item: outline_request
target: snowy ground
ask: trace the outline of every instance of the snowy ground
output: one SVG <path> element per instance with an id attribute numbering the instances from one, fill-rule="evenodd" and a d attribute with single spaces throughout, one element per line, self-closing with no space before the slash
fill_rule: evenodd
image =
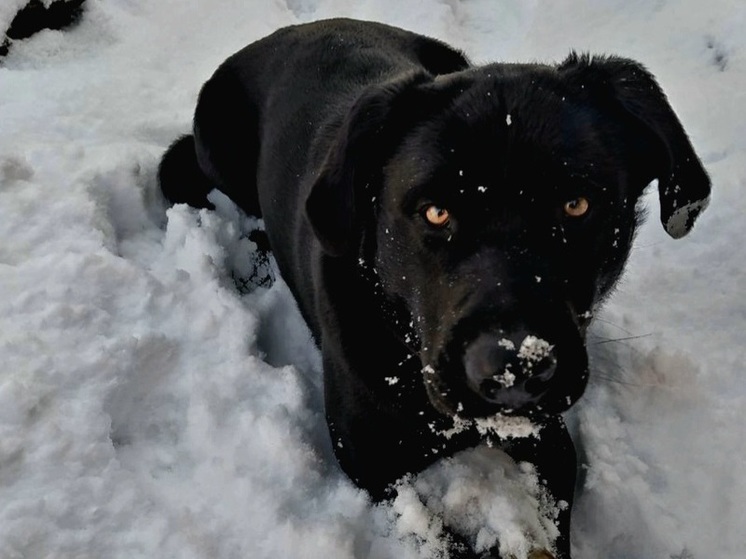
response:
<path id="1" fill-rule="evenodd" d="M 282 282 L 247 292 L 236 285 L 253 271 L 252 246 L 243 234 L 253 224 L 223 200 L 215 213 L 164 207 L 153 180 L 158 159 L 170 141 L 188 129 L 198 88 L 225 56 L 282 25 L 338 15 L 381 20 L 445 39 L 466 51 L 474 61 L 561 59 L 571 48 L 636 57 L 657 75 L 713 178 L 713 201 L 689 237 L 675 242 L 659 226 L 654 192 L 649 197 L 651 218 L 642 229 L 624 282 L 593 329 L 590 348 L 594 367 L 589 391 L 569 416 L 583 452 L 585 468 L 574 520 L 575 557 L 582 559 L 699 559 L 742 556 L 746 545 L 746 380 L 742 377 L 746 351 L 746 196 L 746 6 L 731 0 L 514 2 L 493 0 L 225 0 L 210 4 L 196 0 L 89 0 L 81 25 L 67 32 L 48 31 L 14 45 L 0 68 L 0 552 L 2 559 L 195 558 L 405 559 L 437 556 L 438 507 L 466 511 L 458 522 L 487 541 L 498 533 L 520 553 L 524 533 L 540 541 L 548 532 L 532 510 L 531 476 L 486 450 L 469 453 L 404 485 L 396 503 L 374 507 L 340 472 L 332 457 L 321 412 L 318 356 Z M 0 9 L 0 29 L 7 28 L 12 12 Z"/>

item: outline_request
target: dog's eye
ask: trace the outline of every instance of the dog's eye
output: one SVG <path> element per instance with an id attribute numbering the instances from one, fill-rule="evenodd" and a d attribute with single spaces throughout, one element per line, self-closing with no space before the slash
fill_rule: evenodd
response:
<path id="1" fill-rule="evenodd" d="M 423 209 L 423 215 L 429 224 L 440 229 L 449 225 L 450 219 L 449 211 L 434 204 L 430 204 Z"/>
<path id="2" fill-rule="evenodd" d="M 575 217 L 580 217 L 584 215 L 588 212 L 590 204 L 587 198 L 579 197 L 565 202 L 564 207 L 564 211 L 568 216 Z"/>

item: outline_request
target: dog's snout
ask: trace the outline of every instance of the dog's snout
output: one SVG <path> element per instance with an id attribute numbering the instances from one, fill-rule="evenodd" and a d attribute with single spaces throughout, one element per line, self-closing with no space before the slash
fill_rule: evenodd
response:
<path id="1" fill-rule="evenodd" d="M 464 355 L 464 367 L 467 383 L 472 390 L 485 400 L 508 409 L 519 409 L 527 405 L 536 403 L 548 389 L 549 384 L 556 371 L 557 365 L 555 348 L 545 340 L 523 332 L 508 337 L 483 333 L 467 346 Z"/>

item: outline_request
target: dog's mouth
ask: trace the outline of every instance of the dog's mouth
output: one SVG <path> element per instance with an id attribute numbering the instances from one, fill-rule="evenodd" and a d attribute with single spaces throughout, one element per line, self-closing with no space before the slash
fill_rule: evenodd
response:
<path id="1" fill-rule="evenodd" d="M 580 398 L 586 386 L 588 377 L 588 360 L 581 331 L 576 327 L 560 335 L 540 336 L 521 328 L 509 333 L 497 329 L 484 331 L 464 341 L 453 341 L 422 369 L 424 384 L 431 403 L 438 412 L 451 416 L 479 418 L 498 414 L 520 416 L 537 419 L 566 411 Z"/>

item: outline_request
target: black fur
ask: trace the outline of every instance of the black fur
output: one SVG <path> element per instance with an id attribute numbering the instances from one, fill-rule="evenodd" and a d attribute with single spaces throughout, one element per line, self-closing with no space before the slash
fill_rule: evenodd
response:
<path id="1" fill-rule="evenodd" d="M 166 198 L 208 208 L 207 193 L 215 186 L 250 214 L 262 216 L 275 259 L 323 353 L 326 417 L 334 449 L 344 471 L 377 500 L 388 496 L 392 483 L 440 458 L 490 439 L 518 459 L 533 462 L 555 499 L 572 503 L 576 465 L 574 449 L 560 416 L 582 395 L 589 376 L 584 334 L 595 309 L 610 293 L 623 270 L 639 218 L 636 202 L 653 178 L 659 181 L 663 222 L 674 237 L 685 233 L 706 203 L 711 185 L 679 122 L 653 77 L 639 63 L 621 58 L 571 55 L 559 65 L 497 63 L 475 67 L 459 52 L 438 41 L 377 23 L 335 19 L 282 29 L 229 57 L 202 88 L 195 115 L 193 135 L 179 139 L 164 157 L 159 173 Z M 479 432 L 477 422 L 500 416 L 527 416 L 542 427 L 540 439 L 511 439 Z M 569 506 L 560 516 L 556 555 L 569 558 Z M 448 224 L 436 227 L 426 220 L 430 206 L 449 211 Z M 466 428 L 449 438 L 442 436 L 458 416 Z M 587 212 L 574 218 L 565 211 L 587 202 Z"/>

